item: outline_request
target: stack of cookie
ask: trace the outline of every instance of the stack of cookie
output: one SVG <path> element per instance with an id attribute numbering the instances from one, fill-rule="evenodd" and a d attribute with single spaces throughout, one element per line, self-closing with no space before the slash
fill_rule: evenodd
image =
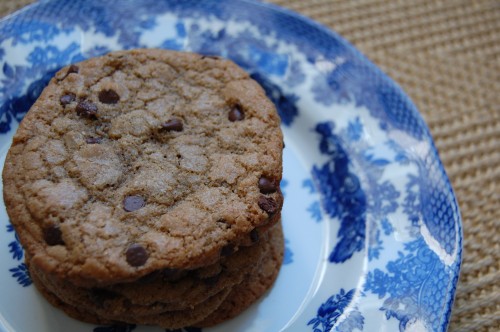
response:
<path id="1" fill-rule="evenodd" d="M 280 219 L 283 197 L 280 191 L 283 140 L 277 112 L 259 85 L 234 63 L 220 58 L 163 50 L 144 49 L 116 52 L 64 68 L 56 74 L 20 125 L 8 154 L 3 172 L 4 198 L 10 218 L 26 251 L 26 261 L 35 285 L 49 302 L 77 319 L 98 324 L 125 323 L 158 325 L 170 329 L 192 326 L 211 326 L 233 317 L 249 306 L 270 288 L 277 276 L 283 258 L 283 237 Z"/>

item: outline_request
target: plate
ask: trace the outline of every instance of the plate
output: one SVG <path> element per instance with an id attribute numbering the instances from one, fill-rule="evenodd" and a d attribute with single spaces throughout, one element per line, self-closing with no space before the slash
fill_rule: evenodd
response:
<path id="1" fill-rule="evenodd" d="M 153 47 L 191 51 L 230 58 L 247 70 L 264 88 L 278 108 L 285 138 L 283 190 L 285 194 L 283 217 L 286 241 L 285 260 L 276 284 L 261 300 L 235 319 L 202 331 L 445 331 L 449 320 L 461 260 L 462 240 L 460 216 L 456 200 L 426 125 L 411 101 L 397 85 L 340 36 L 308 19 L 273 5 L 243 0 L 168 1 L 146 0 L 105 2 L 100 0 L 48 0 L 32 5 L 0 21 L 0 145 L 3 159 L 19 122 L 56 70 L 64 65 L 119 49 Z M 0 331 L 162 331 L 158 328 L 139 326 L 94 326 L 72 320 L 46 303 L 35 290 L 23 262 L 23 252 L 2 205 L 0 220 L 0 280 L 3 295 L 0 300 Z M 189 327 L 186 331 L 200 331 Z"/>

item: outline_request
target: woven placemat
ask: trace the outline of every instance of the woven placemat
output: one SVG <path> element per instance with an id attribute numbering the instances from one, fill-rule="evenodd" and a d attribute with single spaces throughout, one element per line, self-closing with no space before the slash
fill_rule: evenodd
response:
<path id="1" fill-rule="evenodd" d="M 500 1 L 460 0 L 439 1 L 429 0 L 397 1 L 369 0 L 346 1 L 319 0 L 270 0 L 272 2 L 305 15 L 333 29 L 346 38 L 401 85 L 416 104 L 429 126 L 458 199 L 463 220 L 464 232 L 464 250 L 462 270 L 449 330 L 453 332 L 474 331 L 500 331 L 500 77 Z M 1 0 L 0 5 L 0 17 L 33 1 L 31 0 Z"/>

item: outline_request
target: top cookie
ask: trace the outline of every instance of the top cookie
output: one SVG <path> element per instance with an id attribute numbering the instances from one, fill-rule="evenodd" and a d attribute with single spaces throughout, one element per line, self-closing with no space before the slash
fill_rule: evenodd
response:
<path id="1" fill-rule="evenodd" d="M 102 285 L 134 280 L 155 270 L 167 268 L 190 269 L 211 264 L 228 248 L 243 242 L 251 242 L 253 231 L 278 220 L 283 201 L 279 186 L 282 174 L 282 155 L 283 141 L 278 114 L 259 85 L 245 72 L 231 61 L 197 54 L 151 49 L 115 52 L 61 69 L 50 82 L 21 123 L 8 154 L 3 172 L 4 198 L 10 218 L 33 264 L 43 270 L 83 286 Z"/>

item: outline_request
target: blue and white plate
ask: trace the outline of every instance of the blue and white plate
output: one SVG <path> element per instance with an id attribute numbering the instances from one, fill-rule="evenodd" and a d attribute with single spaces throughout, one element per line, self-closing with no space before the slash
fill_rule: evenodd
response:
<path id="1" fill-rule="evenodd" d="M 0 146 L 3 159 L 18 124 L 55 71 L 62 66 L 114 50 L 149 47 L 183 50 L 228 57 L 250 72 L 279 108 L 285 139 L 283 190 L 285 194 L 283 217 L 286 241 L 286 257 L 276 284 L 264 297 L 236 319 L 202 331 L 315 331 L 445 331 L 449 320 L 461 259 L 461 222 L 456 200 L 425 123 L 410 100 L 396 84 L 337 34 L 299 15 L 271 5 L 247 0 L 137 0 L 133 1 L 71 0 L 48 0 L 30 6 L 0 22 Z M 0 330 L 22 332 L 87 331 L 163 331 L 158 328 L 138 326 L 120 327 L 99 327 L 72 320 L 45 302 L 33 287 L 23 261 L 23 252 L 2 206 L 0 220 Z M 183 331 L 200 331 L 192 328 Z"/>

